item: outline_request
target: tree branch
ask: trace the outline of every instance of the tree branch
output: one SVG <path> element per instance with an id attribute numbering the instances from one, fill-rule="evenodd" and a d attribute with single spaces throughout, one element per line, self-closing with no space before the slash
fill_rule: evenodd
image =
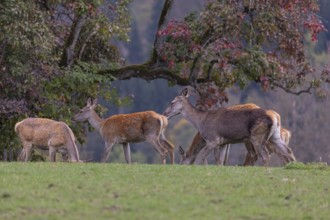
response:
<path id="1" fill-rule="evenodd" d="M 159 18 L 153 46 L 153 50 L 150 59 L 146 63 L 139 65 L 129 65 L 118 69 L 112 70 L 111 69 L 98 71 L 98 74 L 102 75 L 115 77 L 118 80 L 125 80 L 136 77 L 143 79 L 148 81 L 156 79 L 165 79 L 169 81 L 178 85 L 187 86 L 185 85 L 190 85 L 190 80 L 177 74 L 166 67 L 165 67 L 164 63 L 158 62 L 157 46 L 159 38 L 157 33 L 164 24 L 172 6 L 173 0 L 166 0 L 164 4 Z M 206 81 L 202 79 L 196 82 L 201 82 Z"/>
<path id="2" fill-rule="evenodd" d="M 79 51 L 78 60 L 81 60 L 82 55 L 85 49 L 87 43 L 97 32 L 99 28 L 99 26 L 96 26 L 96 27 L 92 29 L 92 30 L 86 38 Z"/>
<path id="3" fill-rule="evenodd" d="M 149 62 L 152 63 L 156 63 L 158 58 L 157 49 L 156 51 L 158 40 L 158 34 L 157 34 L 160 29 L 164 24 L 166 20 L 166 18 L 169 12 L 173 2 L 173 0 L 166 0 L 163 7 L 161 14 L 159 18 L 158 24 L 157 28 L 153 45 L 153 49 L 151 57 Z"/>
<path id="4" fill-rule="evenodd" d="M 209 67 L 207 71 L 207 79 L 210 80 L 211 80 L 211 74 L 214 64 L 217 63 L 217 60 L 212 60 L 209 65 Z"/>
<path id="5" fill-rule="evenodd" d="M 312 94 L 311 89 L 312 91 L 313 85 L 312 87 L 312 82 L 307 89 L 301 90 L 297 92 L 295 92 L 287 88 L 282 85 L 278 84 L 274 82 L 271 84 L 279 88 L 280 88 L 286 92 L 292 94 L 297 95 L 297 96 L 304 93 Z"/>
<path id="6" fill-rule="evenodd" d="M 118 80 L 125 80 L 136 77 L 143 79 L 148 81 L 158 79 L 165 79 L 169 81 L 178 85 L 184 86 L 191 85 L 189 79 L 185 77 L 179 75 L 175 73 L 169 69 L 165 67 L 157 66 L 152 66 L 148 64 L 143 64 L 139 65 L 130 65 L 119 69 L 113 70 L 103 70 L 98 72 L 98 74 L 106 76 L 110 76 L 114 77 Z M 198 79 L 197 82 L 198 83 L 206 82 L 208 80 L 204 79 Z"/>
<path id="7" fill-rule="evenodd" d="M 68 38 L 68 40 L 66 43 L 65 49 L 64 49 L 60 63 L 60 66 L 70 66 L 72 65 L 74 61 L 74 55 L 75 55 L 74 51 L 80 34 L 83 24 L 84 26 L 86 15 L 83 15 L 75 21 L 72 25 L 72 27 L 70 35 Z"/>
<path id="8" fill-rule="evenodd" d="M 189 78 L 189 82 L 191 86 L 192 85 L 195 89 L 197 86 L 197 79 L 199 68 L 197 64 L 200 57 L 200 55 L 198 55 L 194 60 L 192 64 L 192 66 L 190 70 Z M 197 65 L 197 70 L 196 68 Z"/>
<path id="9" fill-rule="evenodd" d="M 1 53 L 0 51 L 0 66 L 2 63 L 2 61 L 5 54 L 6 50 L 5 50 L 8 44 L 8 40 L 9 42 L 8 38 L 5 38 L 1 44 L 0 47 L 1 51 L 0 49 Z"/>

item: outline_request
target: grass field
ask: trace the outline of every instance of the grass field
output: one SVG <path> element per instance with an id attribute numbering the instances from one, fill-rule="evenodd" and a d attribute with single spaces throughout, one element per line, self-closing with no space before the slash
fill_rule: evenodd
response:
<path id="1" fill-rule="evenodd" d="M 133 164 L 135 165 L 117 164 L 103 164 L 91 163 L 81 164 L 59 163 L 0 163 L 0 219 L 167 219 L 330 219 L 330 169 L 325 165 L 304 165 L 300 164 L 285 168 L 245 167 L 188 166 L 175 165 L 171 166 Z"/>

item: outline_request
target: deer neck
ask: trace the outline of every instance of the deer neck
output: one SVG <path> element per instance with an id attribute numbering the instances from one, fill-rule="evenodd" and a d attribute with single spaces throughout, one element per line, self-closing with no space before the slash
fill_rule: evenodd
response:
<path id="1" fill-rule="evenodd" d="M 91 117 L 88 118 L 89 123 L 91 124 L 94 129 L 99 130 L 101 129 L 102 121 L 103 123 L 104 119 L 100 118 L 95 111 L 92 111 Z"/>
<path id="2" fill-rule="evenodd" d="M 181 113 L 184 118 L 194 125 L 195 129 L 196 128 L 199 132 L 201 128 L 201 123 L 203 120 L 205 116 L 206 112 L 205 112 L 198 110 L 195 108 L 187 101 L 186 104 Z"/>

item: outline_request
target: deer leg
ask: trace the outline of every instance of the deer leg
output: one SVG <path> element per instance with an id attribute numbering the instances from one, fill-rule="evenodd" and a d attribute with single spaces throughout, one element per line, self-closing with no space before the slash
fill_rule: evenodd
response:
<path id="1" fill-rule="evenodd" d="M 105 145 L 103 156 L 102 155 L 101 162 L 104 163 L 108 160 L 108 159 L 110 155 L 111 150 L 114 144 L 114 142 L 106 142 Z"/>
<path id="2" fill-rule="evenodd" d="M 225 150 L 225 153 L 223 154 L 225 154 L 223 158 L 222 157 L 223 163 L 223 165 L 226 165 L 228 161 L 229 154 L 230 148 L 231 147 L 230 144 L 227 144 L 224 150 Z"/>
<path id="3" fill-rule="evenodd" d="M 18 160 L 21 161 L 25 161 L 26 155 L 26 149 L 23 147 L 18 157 Z"/>
<path id="4" fill-rule="evenodd" d="M 23 146 L 23 148 L 18 158 L 19 158 L 19 160 L 27 162 L 28 160 L 29 162 L 29 158 L 31 153 L 32 147 L 32 143 L 28 142 L 22 142 Z"/>
<path id="5" fill-rule="evenodd" d="M 125 143 L 123 144 L 122 144 L 124 152 L 125 159 L 128 164 L 131 164 L 131 160 L 130 147 L 129 143 Z"/>
<path id="6" fill-rule="evenodd" d="M 49 147 L 49 157 L 51 162 L 56 162 L 56 151 L 54 147 L 50 146 Z"/>
<path id="7" fill-rule="evenodd" d="M 269 142 L 269 146 L 273 152 L 274 151 L 277 155 L 278 153 L 280 156 L 284 161 L 286 163 L 294 161 L 296 161 L 295 157 L 290 147 L 288 147 L 284 140 L 281 137 L 281 132 L 280 127 L 278 130 L 277 128 L 270 138 Z M 289 142 L 289 140 L 285 140 L 288 142 Z"/>
<path id="8" fill-rule="evenodd" d="M 212 143 L 207 143 L 205 147 L 201 149 L 197 156 L 194 164 L 205 164 L 205 161 L 210 151 L 216 147 L 217 147 L 217 144 L 210 142 Z"/>
<path id="9" fill-rule="evenodd" d="M 220 152 L 220 151 L 219 147 L 215 147 L 217 148 L 214 148 L 214 153 L 215 161 L 217 165 L 221 165 Z"/>
<path id="10" fill-rule="evenodd" d="M 23 161 L 25 157 L 25 152 L 24 148 L 23 148 L 20 153 L 18 157 L 17 158 L 18 161 Z"/>
<path id="11" fill-rule="evenodd" d="M 282 160 L 283 164 L 286 164 L 290 162 L 290 160 L 277 152 L 274 149 L 277 147 L 273 145 L 275 144 L 270 141 L 268 141 L 266 145 L 266 146 L 268 150 L 270 155 L 273 153 L 274 153 Z M 287 145 L 285 141 L 284 143 Z M 281 139 L 283 140 L 282 137 Z"/>
<path id="12" fill-rule="evenodd" d="M 156 151 L 160 154 L 161 160 L 164 165 L 166 164 L 166 158 L 168 153 L 167 149 L 160 144 L 157 140 L 148 139 L 148 140 L 152 145 Z"/>
<path id="13" fill-rule="evenodd" d="M 256 150 L 253 145 L 249 142 L 245 142 L 245 145 L 247 152 L 244 163 L 244 166 L 253 166 L 256 161 L 257 161 L 258 157 Z"/>
<path id="14" fill-rule="evenodd" d="M 266 136 L 258 136 L 260 137 L 255 137 L 251 138 L 251 142 L 253 146 L 257 146 L 258 154 L 260 154 L 263 161 L 263 164 L 266 166 L 268 166 L 268 161 L 269 163 L 270 157 L 268 151 L 265 146 L 266 142 Z"/>
<path id="15" fill-rule="evenodd" d="M 161 136 L 159 140 L 160 141 L 159 145 L 160 144 L 166 148 L 169 154 L 170 158 L 171 164 L 174 164 L 174 145 L 170 143 L 170 142 L 166 140 L 166 138 Z"/>
<path id="16" fill-rule="evenodd" d="M 206 156 L 207 158 L 208 153 L 211 149 L 210 150 L 207 146 L 203 148 L 198 154 L 195 160 L 194 164 L 205 164 Z"/>
<path id="17" fill-rule="evenodd" d="M 258 153 L 261 157 L 265 166 L 268 166 L 268 161 L 269 163 L 270 157 L 268 151 L 266 147 L 266 143 L 270 132 L 270 128 L 268 124 L 260 122 L 252 127 L 251 130 L 250 138 L 250 142 L 255 149 L 256 149 Z"/>
<path id="18" fill-rule="evenodd" d="M 27 149 L 26 154 L 25 162 L 29 161 L 31 159 L 32 145 L 31 147 Z"/>
<path id="19" fill-rule="evenodd" d="M 214 152 L 215 158 L 217 165 L 225 165 L 227 163 L 228 159 L 229 152 L 230 148 L 230 144 L 226 144 L 228 145 L 221 146 L 214 148 Z"/>
<path id="20" fill-rule="evenodd" d="M 271 136 L 270 142 L 274 147 L 274 151 L 278 154 L 282 156 L 282 158 L 284 161 L 286 163 L 294 161 L 296 161 L 295 156 L 294 157 L 292 150 L 279 138 Z"/>
<path id="21" fill-rule="evenodd" d="M 59 152 L 60 153 L 62 157 L 62 161 L 64 162 L 68 162 L 69 158 L 68 153 L 68 151 L 63 149 L 60 149 Z"/>

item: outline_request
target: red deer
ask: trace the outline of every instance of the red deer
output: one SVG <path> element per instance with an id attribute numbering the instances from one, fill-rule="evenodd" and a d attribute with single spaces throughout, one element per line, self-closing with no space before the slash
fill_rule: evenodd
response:
<path id="1" fill-rule="evenodd" d="M 227 144 L 234 143 L 247 142 L 251 143 L 263 160 L 264 165 L 267 165 L 270 158 L 266 146 L 266 142 L 269 141 L 276 148 L 276 152 L 278 153 L 288 161 L 295 161 L 295 158 L 291 150 L 283 141 L 280 137 L 280 128 L 279 123 L 276 118 L 271 116 L 264 110 L 259 108 L 255 109 L 236 109 L 222 108 L 212 111 L 202 111 L 198 110 L 191 105 L 188 100 L 188 90 L 184 89 L 179 96 L 178 96 L 172 101 L 170 106 L 166 109 L 164 115 L 170 118 L 171 117 L 181 113 L 183 117 L 193 124 L 205 141 L 206 145 L 198 154 L 195 161 L 195 164 L 199 164 L 204 163 L 207 156 L 210 150 L 214 149 L 218 146 L 223 146 Z"/>
<path id="2" fill-rule="evenodd" d="M 47 146 L 49 150 L 49 156 L 51 161 L 55 163 L 56 151 L 58 151 L 62 154 L 63 160 L 68 161 L 67 154 L 68 152 L 71 162 L 80 162 L 78 149 L 75 143 L 75 137 L 72 131 L 66 123 L 44 118 L 27 118 L 15 124 L 15 131 L 18 135 L 23 147 L 22 151 L 17 159 L 21 160 L 28 161 L 31 153 L 32 147 L 34 146 L 38 148 L 43 149 Z"/>
<path id="3" fill-rule="evenodd" d="M 280 129 L 280 137 L 283 142 L 288 146 L 291 136 L 291 132 L 281 126 L 281 119 L 280 115 L 276 112 L 272 110 L 266 110 L 266 112 L 273 120 L 275 124 L 276 120 Z M 254 165 L 258 158 L 256 151 L 255 153 L 255 148 L 248 142 L 246 142 L 245 145 L 248 151 L 244 162 L 244 166 L 249 165 Z M 284 157 L 278 152 L 278 148 L 271 142 L 266 142 L 266 147 L 269 153 L 275 153 L 286 163 L 291 162 L 289 161 L 291 160 L 286 157 Z M 221 157 L 221 156 L 222 155 L 218 156 Z"/>
<path id="4" fill-rule="evenodd" d="M 105 143 L 104 151 L 101 162 L 106 162 L 110 154 L 112 148 L 114 144 L 122 144 L 124 151 L 125 158 L 127 163 L 131 163 L 130 147 L 129 143 L 136 143 L 144 141 L 150 142 L 155 149 L 160 155 L 163 164 L 166 164 L 166 157 L 169 152 L 172 165 L 174 162 L 174 147 L 165 137 L 164 132 L 168 124 L 167 118 L 153 111 L 147 111 L 128 114 L 120 114 L 111 116 L 105 119 L 100 118 L 94 110 L 97 104 L 97 100 L 88 99 L 87 104 L 80 112 L 75 115 L 73 119 L 76 121 L 88 121 L 100 134 Z"/>
<path id="5" fill-rule="evenodd" d="M 180 160 L 180 164 L 193 164 L 195 160 L 197 155 L 203 147 L 205 147 L 206 143 L 199 132 L 195 135 L 195 136 L 190 146 L 187 151 L 187 152 L 184 151 L 181 146 L 179 147 L 181 159 Z M 215 160 L 218 165 L 224 165 L 226 164 L 228 160 L 229 150 L 230 147 L 231 146 L 227 145 L 221 148 L 215 148 L 214 151 Z M 244 166 L 253 166 L 255 161 L 257 160 L 255 149 L 254 150 L 253 146 L 247 145 L 249 143 L 245 143 L 246 145 L 247 151 L 248 151 L 244 162 Z M 291 132 L 286 129 L 281 127 L 280 133 L 282 139 L 286 145 L 288 145 L 290 140 L 291 134 Z M 269 153 L 273 153 L 272 147 L 270 143 L 267 143 L 266 146 Z"/>
<path id="6" fill-rule="evenodd" d="M 197 133 L 194 138 L 186 154 L 180 145 L 181 160 L 180 161 L 181 164 L 193 164 L 197 155 L 202 148 L 205 147 L 206 143 L 205 141 L 199 133 Z M 221 148 L 214 148 L 214 154 L 216 162 L 219 166 L 219 164 L 223 165 L 227 163 L 230 146 L 231 145 L 227 145 Z M 250 165 L 254 165 L 254 164 L 258 158 L 255 149 L 247 141 L 245 144 L 247 151 L 248 151 L 244 162 L 244 166 Z M 281 139 L 283 140 L 286 145 L 288 146 L 291 135 L 290 131 L 286 129 L 281 127 L 280 130 Z M 246 109 L 261 108 L 253 103 L 249 103 L 247 104 L 237 105 L 229 107 L 229 109 Z M 280 116 L 278 113 L 272 110 L 267 110 L 267 115 L 274 115 L 279 123 L 281 121 Z M 274 153 L 274 148 L 271 143 L 267 143 L 266 146 L 269 153 Z M 289 162 L 284 158 L 279 155 L 285 162 Z"/>

